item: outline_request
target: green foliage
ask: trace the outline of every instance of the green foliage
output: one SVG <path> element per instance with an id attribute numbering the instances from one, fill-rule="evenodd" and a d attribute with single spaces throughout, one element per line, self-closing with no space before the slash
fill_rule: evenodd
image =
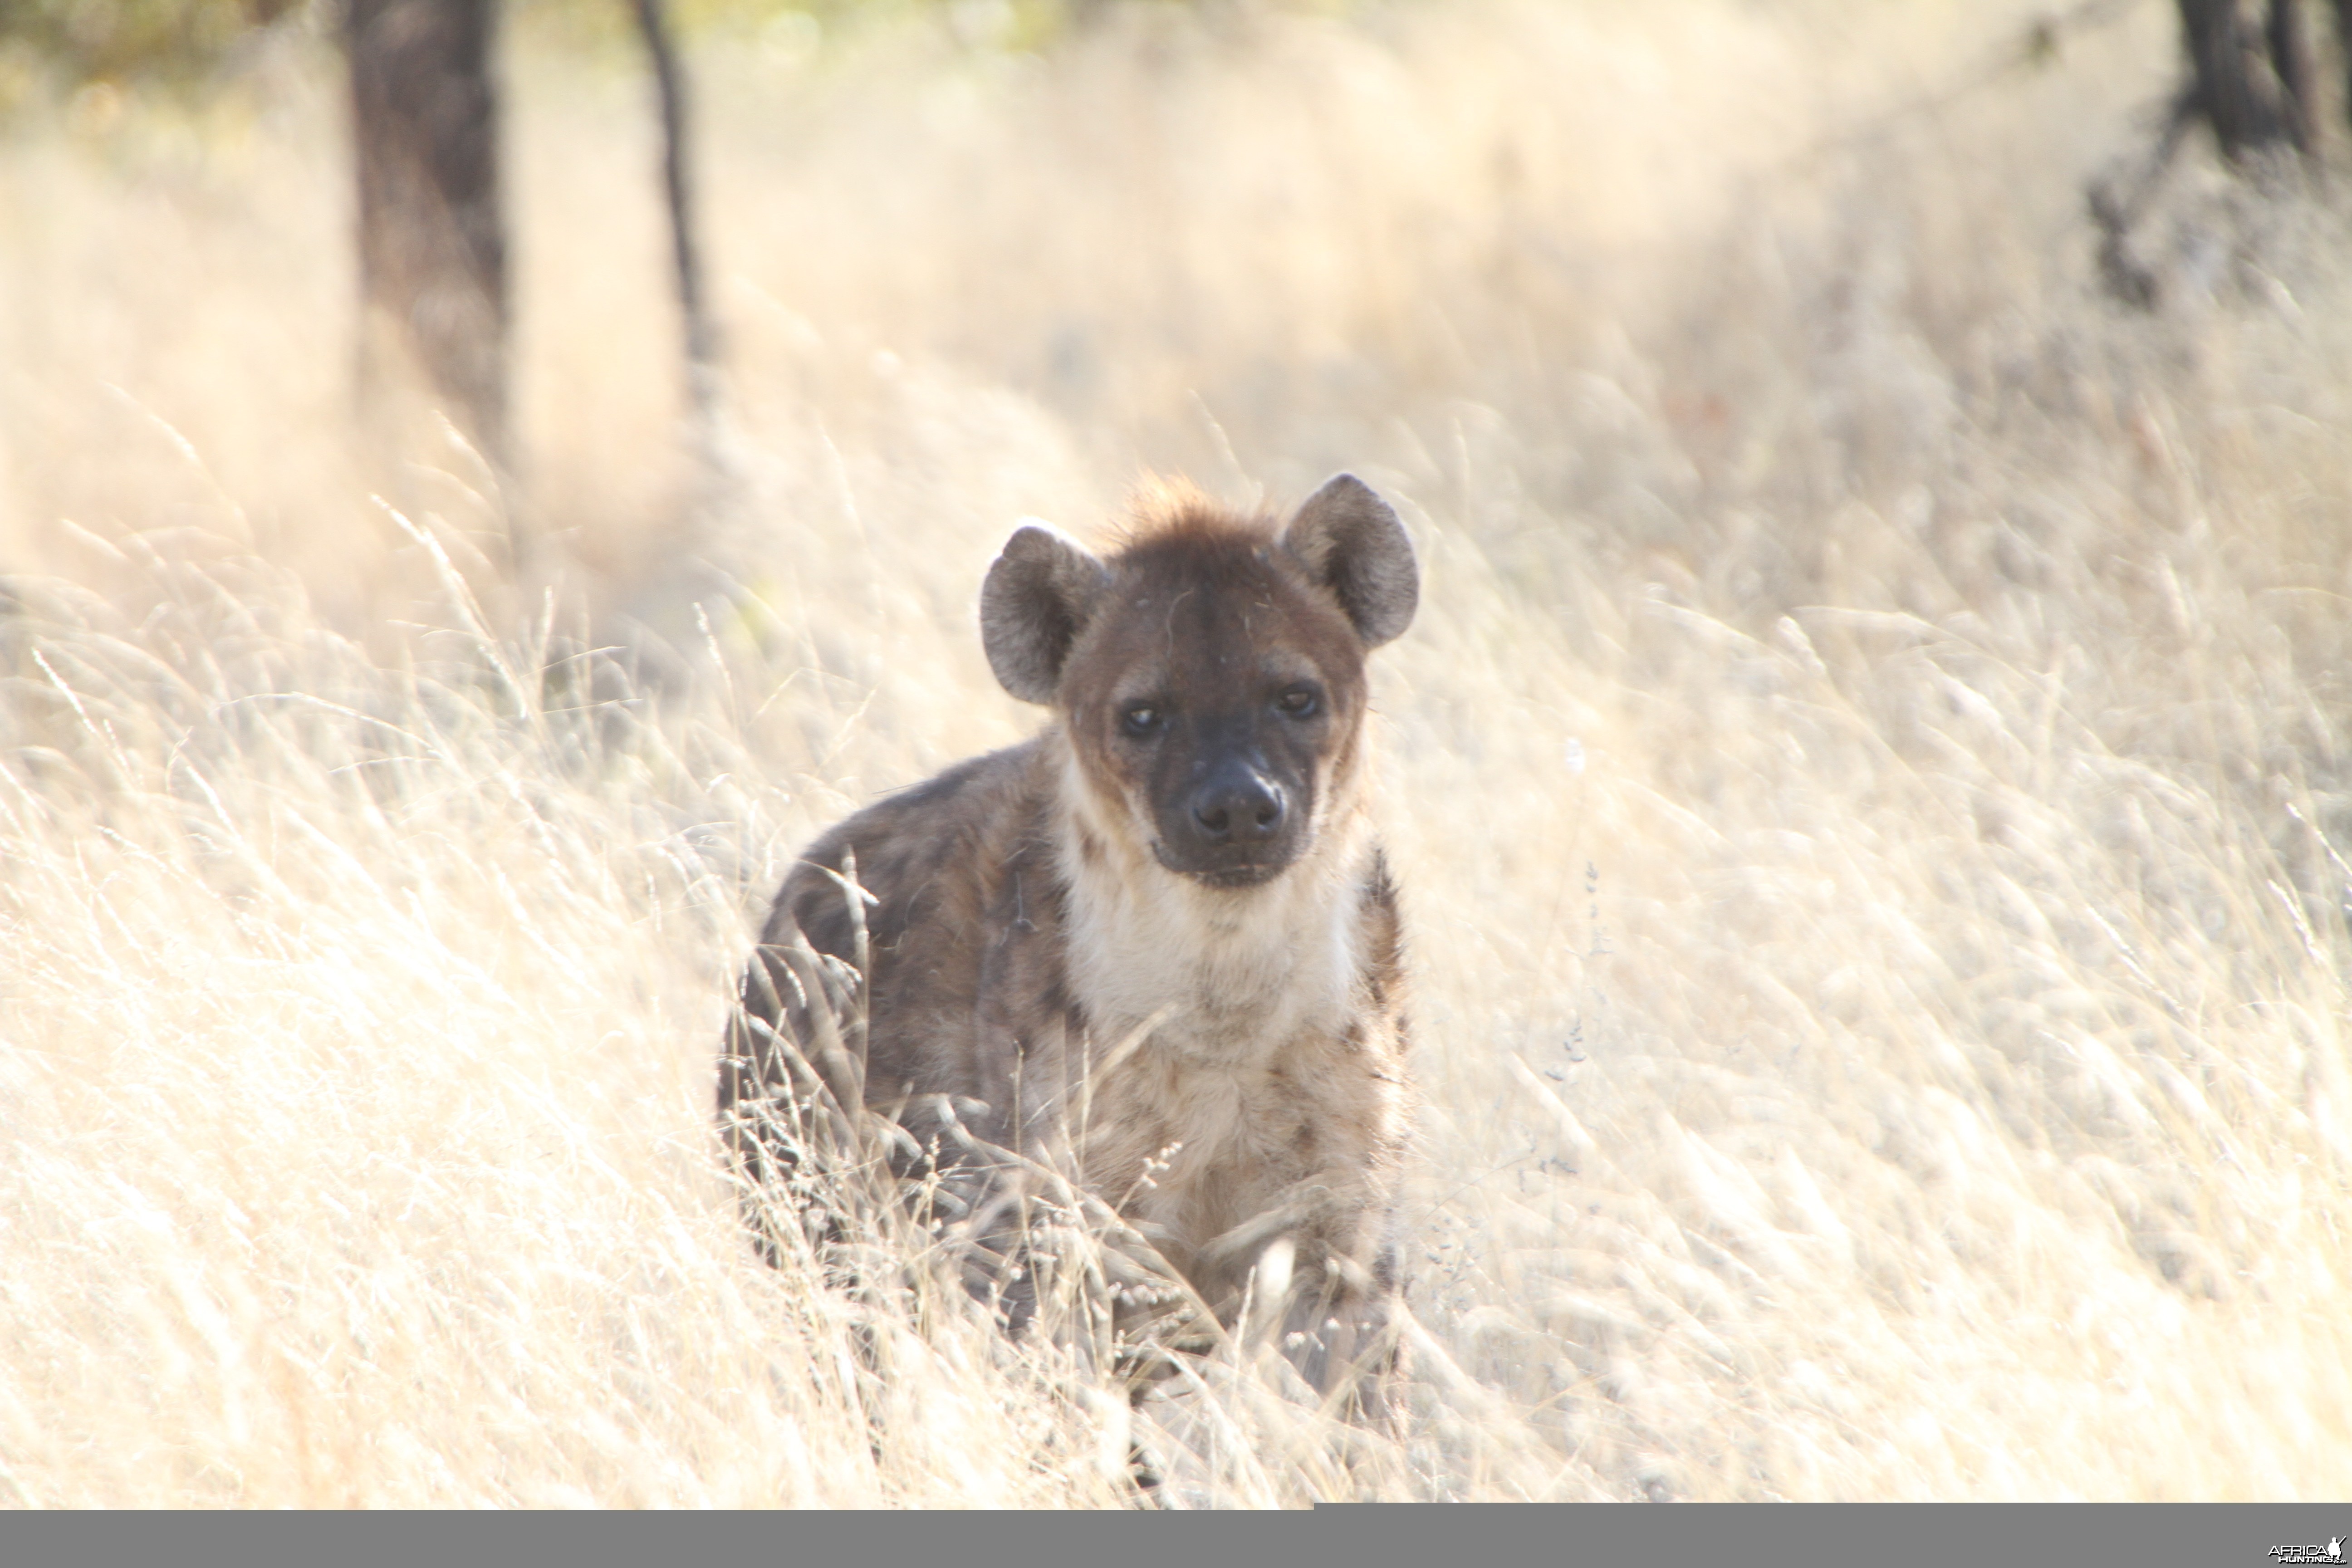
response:
<path id="1" fill-rule="evenodd" d="M 16 69 L 7 74 L 54 74 L 70 84 L 151 77 L 191 79 L 211 71 L 241 37 L 293 9 L 294 0 L 12 0 L 0 9 L 0 51 Z"/>
<path id="2" fill-rule="evenodd" d="M 717 48 L 804 40 L 803 47 L 856 26 L 926 13 L 942 17 L 950 34 L 966 44 L 998 50 L 1036 50 L 1058 39 L 1096 0 L 667 0 L 670 24 L 678 38 Z M 509 18 L 526 38 L 582 55 L 634 60 L 641 46 L 629 0 L 510 0 Z"/>
<path id="3" fill-rule="evenodd" d="M 198 83 L 215 72 L 242 39 L 303 7 L 307 0 L 0 0 L 0 111 L 28 99 L 44 84 L 69 90 L 95 83 Z M 983 36 L 995 47 L 1034 48 L 1058 36 L 1087 0 L 669 0 L 672 25 L 681 37 L 736 41 L 815 24 L 814 30 L 892 11 L 938 10 L 949 14 L 957 35 Z M 535 40 L 561 43 L 577 51 L 633 51 L 639 46 L 629 0 L 507 0 L 507 18 Z"/>

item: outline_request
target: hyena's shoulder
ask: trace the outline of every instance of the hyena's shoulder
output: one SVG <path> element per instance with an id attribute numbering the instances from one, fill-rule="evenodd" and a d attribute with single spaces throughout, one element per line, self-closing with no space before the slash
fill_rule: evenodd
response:
<path id="1" fill-rule="evenodd" d="M 761 1023 L 803 1051 L 824 1044 L 826 1026 L 811 1010 L 817 987 L 836 1016 L 862 991 L 866 1028 L 862 1077 L 867 1103 L 887 1103 L 904 1092 L 998 1099 L 990 1021 L 1009 1004 L 1056 990 L 1055 943 L 1058 923 L 1044 826 L 1052 795 L 1041 745 L 1035 741 L 965 762 L 860 810 L 809 846 L 788 874 L 772 910 L 744 988 L 742 1016 L 758 1048 Z M 772 1049 L 737 1047 L 761 1082 L 782 1083 L 791 1068 Z M 746 1093 L 747 1079 L 721 1073 L 721 1112 Z M 814 984 L 793 953 L 814 949 L 831 976 Z M 1027 906 L 1045 919 L 1024 921 Z"/>
<path id="2" fill-rule="evenodd" d="M 976 933 L 1006 867 L 1017 858 L 1034 830 L 1043 796 L 1039 742 L 1032 742 L 966 760 L 916 785 L 893 793 L 836 825 L 805 849 L 783 881 L 762 934 L 763 944 L 790 943 L 795 932 L 816 951 L 845 960 L 855 959 L 856 921 L 846 883 L 853 875 L 861 898 L 870 958 L 878 969 L 895 960 L 914 938 L 954 940 Z"/>

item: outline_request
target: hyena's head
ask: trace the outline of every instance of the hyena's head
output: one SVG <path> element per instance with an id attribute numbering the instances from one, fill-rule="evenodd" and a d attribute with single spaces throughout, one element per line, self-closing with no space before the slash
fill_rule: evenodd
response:
<path id="1" fill-rule="evenodd" d="M 1285 523 L 1233 514 L 1194 495 L 1159 507 L 1107 561 L 1045 527 L 1019 529 L 991 569 L 982 593 L 982 634 L 992 669 L 1013 696 L 1057 709 L 1097 821 L 1148 850 L 1160 867 L 1210 887 L 1239 889 L 1267 883 L 1307 854 L 1334 808 L 1353 803 L 1367 698 L 1365 654 L 1405 630 L 1418 602 L 1418 569 L 1412 545 L 1392 509 L 1360 480 L 1345 474 L 1329 480 Z"/>

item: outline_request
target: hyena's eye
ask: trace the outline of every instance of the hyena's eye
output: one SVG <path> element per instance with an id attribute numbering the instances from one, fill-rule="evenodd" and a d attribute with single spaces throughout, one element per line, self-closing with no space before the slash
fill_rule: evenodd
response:
<path id="1" fill-rule="evenodd" d="M 1312 717 L 1321 709 L 1321 694 L 1314 685 L 1302 683 L 1287 689 L 1276 696 L 1274 706 L 1286 717 L 1301 720 Z"/>
<path id="2" fill-rule="evenodd" d="M 1165 727 L 1166 718 L 1163 710 L 1156 704 L 1149 702 L 1136 702 L 1129 705 L 1122 712 L 1120 721 L 1123 732 L 1133 738 L 1147 738 L 1156 734 Z"/>

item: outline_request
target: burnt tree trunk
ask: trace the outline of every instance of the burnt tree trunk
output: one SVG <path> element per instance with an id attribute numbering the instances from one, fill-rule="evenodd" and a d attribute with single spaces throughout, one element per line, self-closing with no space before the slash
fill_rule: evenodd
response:
<path id="1" fill-rule="evenodd" d="M 509 440 L 506 365 L 510 313 L 498 150 L 497 97 L 490 72 L 497 0 L 346 0 L 345 23 L 356 148 L 359 267 L 362 300 L 361 373 L 362 400 L 378 403 L 401 361 L 414 367 L 464 435 L 501 476 L 508 471 Z"/>

